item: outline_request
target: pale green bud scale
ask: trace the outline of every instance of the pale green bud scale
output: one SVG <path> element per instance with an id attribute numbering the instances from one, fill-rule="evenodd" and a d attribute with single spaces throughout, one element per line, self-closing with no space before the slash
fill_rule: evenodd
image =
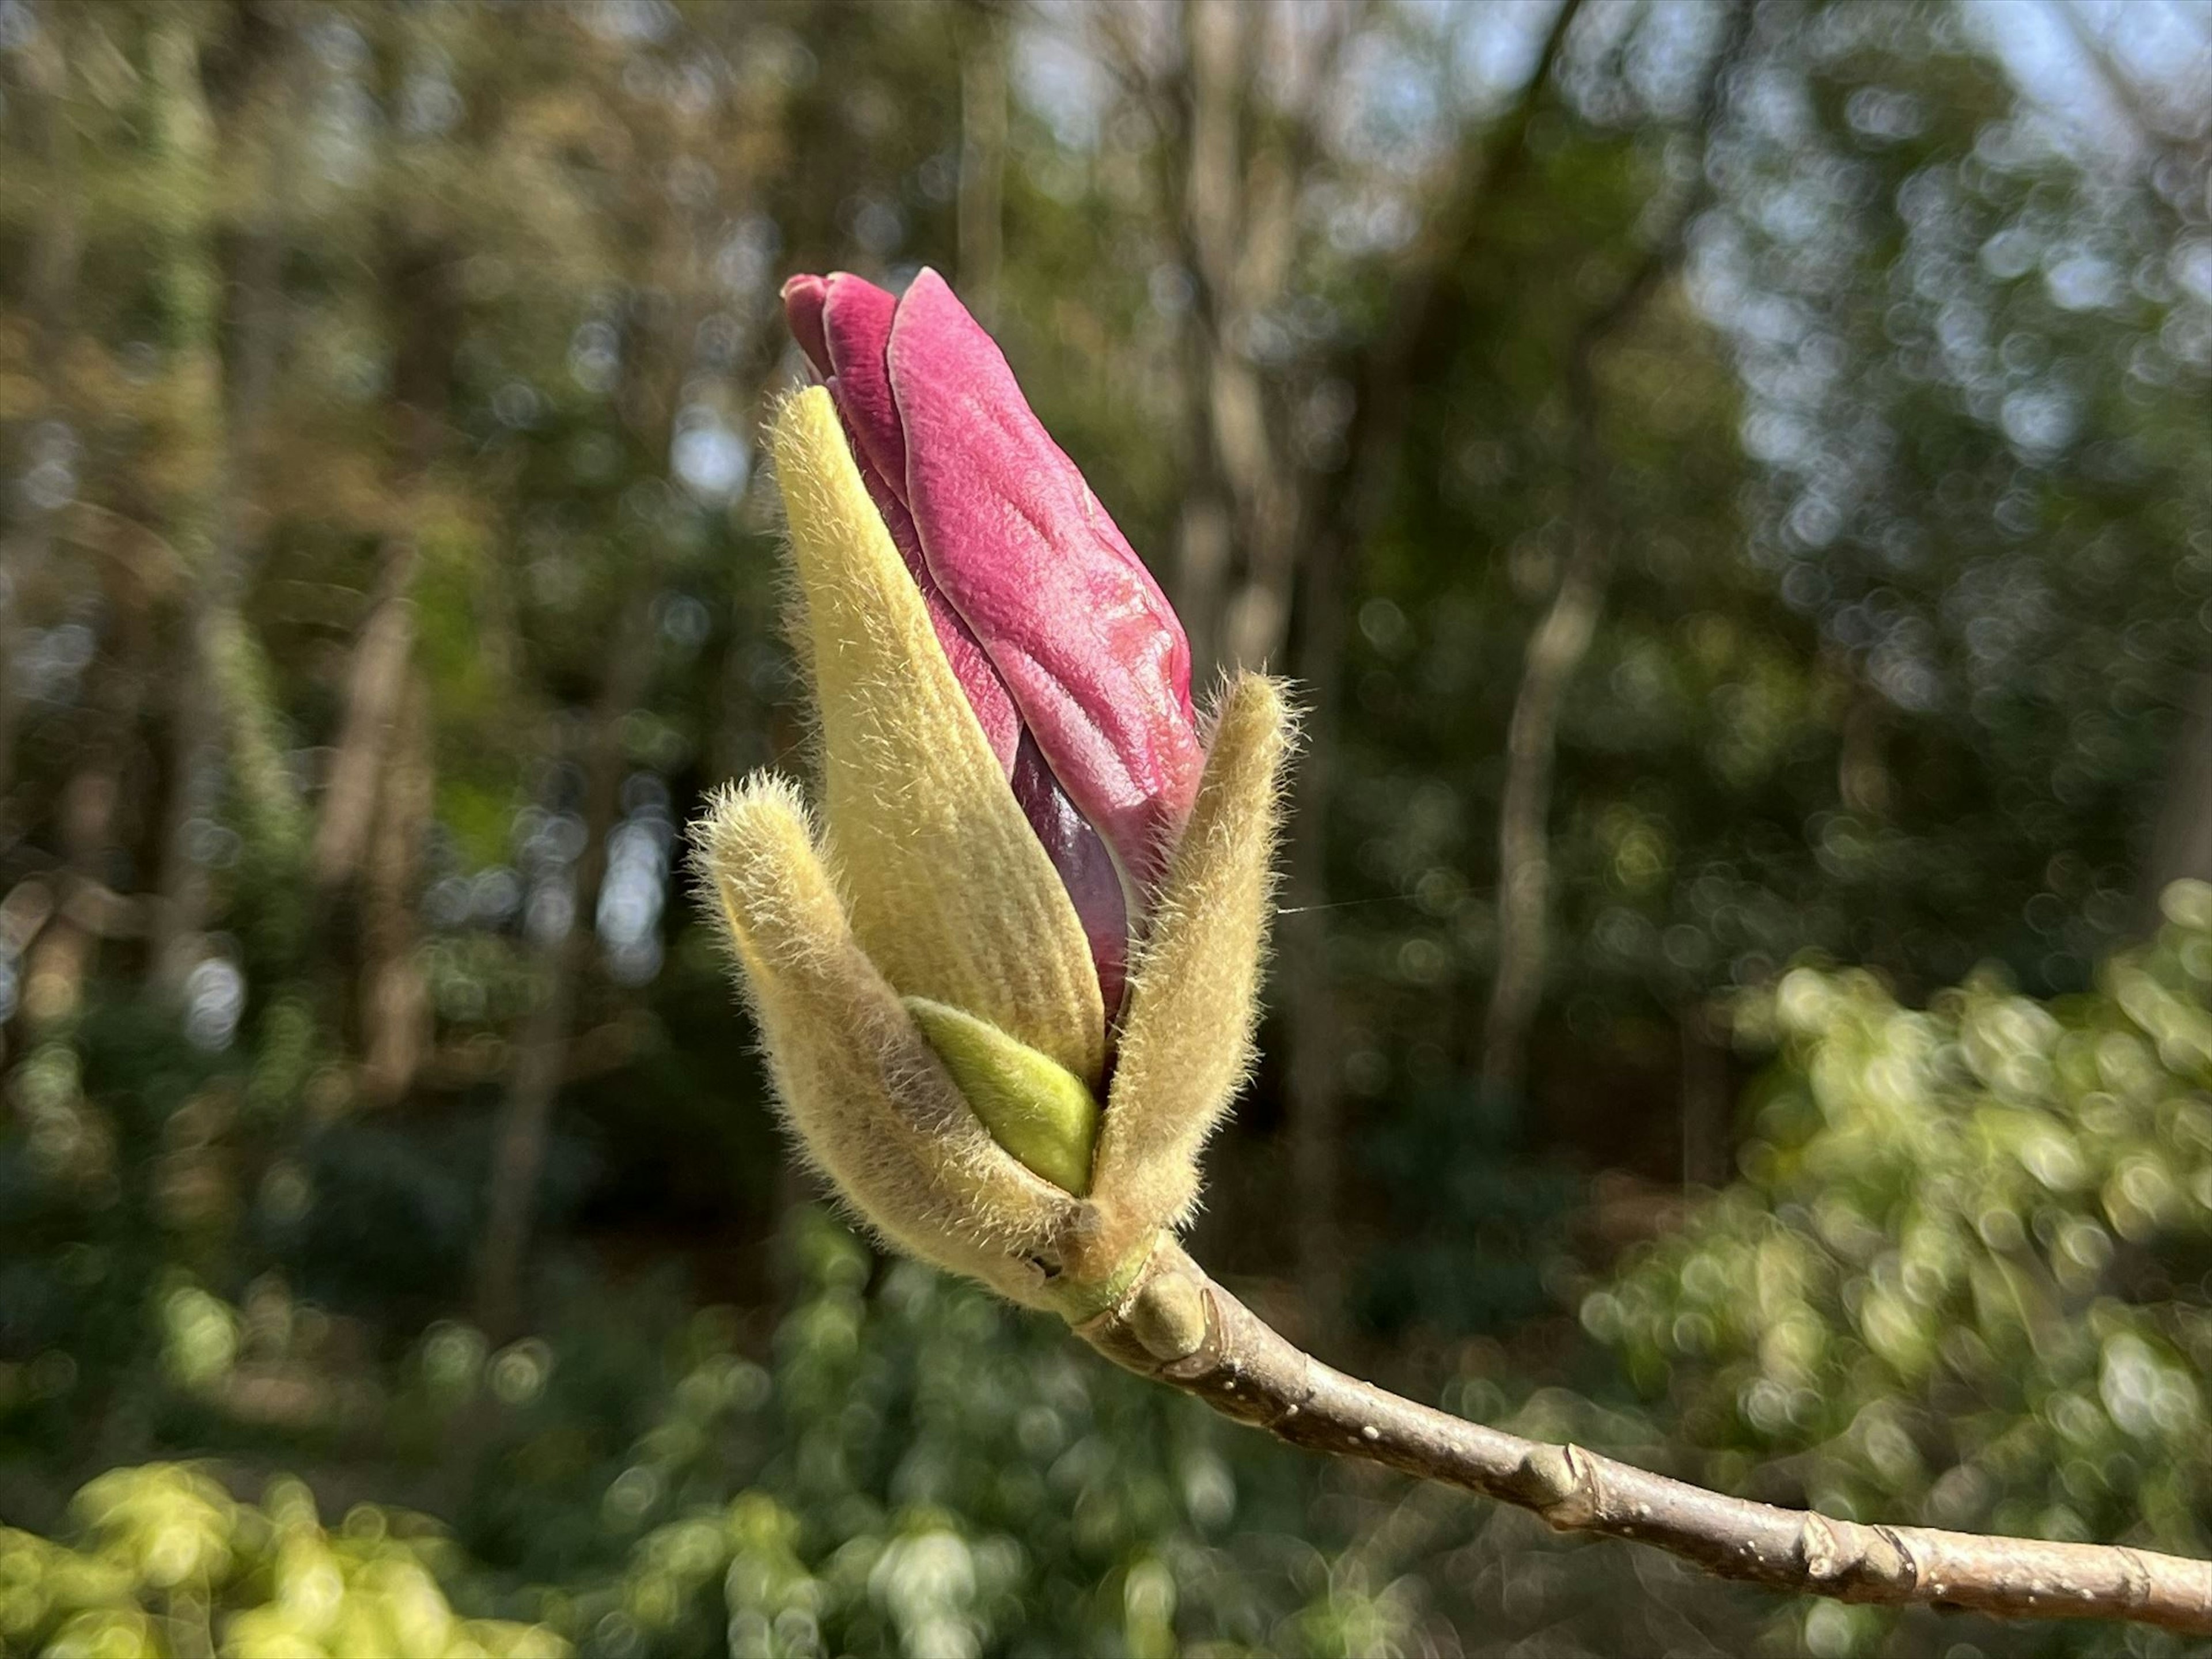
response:
<path id="1" fill-rule="evenodd" d="M 1066 1068 L 986 1021 L 948 1006 L 918 997 L 907 997 L 903 1004 L 981 1121 L 1004 1148 L 1030 1170 L 1079 1197 L 1088 1193 L 1101 1109 L 1089 1090 Z"/>

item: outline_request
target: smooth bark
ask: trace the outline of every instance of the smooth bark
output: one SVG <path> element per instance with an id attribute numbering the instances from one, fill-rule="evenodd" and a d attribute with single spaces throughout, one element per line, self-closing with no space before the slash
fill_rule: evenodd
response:
<path id="1" fill-rule="evenodd" d="M 1720 1577 L 1850 1601 L 1966 1607 L 2009 1619 L 2118 1619 L 2193 1634 L 2212 1634 L 2212 1565 L 2126 1547 L 1995 1537 L 1916 1527 L 1863 1524 L 1728 1496 L 1611 1460 L 1577 1446 L 1536 1443 L 1410 1401 L 1320 1363 L 1273 1330 L 1173 1243 L 1164 1241 L 1137 1284 L 1116 1308 L 1074 1328 L 1114 1364 L 1194 1395 L 1218 1413 L 1310 1450 L 1373 1463 L 1530 1510 L 1557 1530 L 1613 1537 L 1662 1548 Z"/>

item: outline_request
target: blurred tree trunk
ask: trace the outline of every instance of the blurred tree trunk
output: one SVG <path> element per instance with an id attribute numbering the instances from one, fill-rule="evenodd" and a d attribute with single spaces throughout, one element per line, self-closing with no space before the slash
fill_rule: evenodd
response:
<path id="1" fill-rule="evenodd" d="M 1505 781 L 1499 809 L 1497 969 L 1483 1027 L 1482 1082 L 1491 1091 L 1517 1092 L 1524 1076 L 1526 1035 L 1540 997 L 1548 956 L 1549 846 L 1547 829 L 1559 708 L 1568 684 L 1581 664 L 1594 635 L 1611 562 L 1610 529 L 1599 524 L 1602 465 L 1589 360 L 1599 336 L 1587 330 L 1576 344 L 1569 372 L 1576 448 L 1571 550 L 1550 605 L 1532 633 L 1508 728 Z"/>
<path id="2" fill-rule="evenodd" d="M 391 1103 L 406 1096 L 432 1041 L 432 1022 L 417 906 L 422 848 L 434 809 L 430 687 L 419 673 L 406 676 L 368 849 L 362 927 L 363 960 L 360 1010 L 362 1034 L 362 1094 L 373 1105 Z"/>
<path id="3" fill-rule="evenodd" d="M 1451 275 L 1481 246 L 1487 206 L 1508 187 L 1525 161 L 1527 137 L 1583 0 L 1561 0 L 1519 99 L 1501 121 L 1468 131 L 1447 175 L 1450 192 L 1432 210 L 1395 282 L 1384 325 L 1348 372 L 1357 388 L 1341 468 L 1310 479 L 1297 556 L 1299 610 L 1290 667 L 1307 695 L 1304 755 L 1293 781 L 1289 874 L 1279 972 L 1285 1011 L 1287 1107 L 1300 1290 L 1319 1333 L 1326 1336 L 1341 1317 L 1346 1257 L 1340 1202 L 1343 1179 L 1342 1042 L 1330 954 L 1327 844 L 1347 615 L 1364 552 L 1395 493 L 1416 383 L 1425 368 L 1440 362 L 1450 319 Z"/>
<path id="4" fill-rule="evenodd" d="M 58 504 L 49 489 L 33 487 L 33 474 L 69 417 L 70 404 L 64 380 L 64 360 L 83 239 L 76 145 L 69 112 L 70 70 L 67 12 L 50 3 L 33 7 L 31 36 L 20 54 L 21 82 L 32 102 L 31 119 L 45 173 L 25 271 L 25 314 L 31 333 L 31 361 L 41 407 L 21 422 L 12 475 L 7 481 L 4 539 L 0 539 L 0 838 L 14 830 L 10 804 L 21 707 L 17 673 L 21 600 L 48 561 Z"/>
<path id="5" fill-rule="evenodd" d="M 1339 88 L 1342 50 L 1368 9 L 1356 3 L 1302 9 L 1241 5 L 1231 0 L 1185 0 L 1173 21 L 1181 57 L 1166 69 L 1133 9 L 1096 12 L 1103 45 L 1153 125 L 1162 162 L 1156 189 L 1192 290 L 1180 334 L 1186 472 L 1168 585 L 1191 641 L 1194 674 L 1201 684 L 1227 666 L 1277 662 L 1304 682 L 1310 742 L 1298 769 L 1276 983 L 1285 1015 L 1290 1158 L 1297 1218 L 1296 1269 L 1304 1307 L 1320 1334 L 1333 1328 L 1341 1297 L 1342 1250 L 1338 1223 L 1337 1020 L 1324 921 L 1328 744 L 1341 646 L 1346 551 L 1364 530 L 1348 530 L 1334 479 L 1303 479 L 1270 428 L 1267 384 L 1249 351 L 1254 321 L 1286 294 L 1297 246 L 1297 189 L 1319 152 Z M 1270 45 L 1298 27 L 1313 31 L 1303 77 L 1274 88 L 1273 108 L 1259 109 L 1255 73 Z"/>
<path id="6" fill-rule="evenodd" d="M 478 1322 L 495 1337 L 514 1333 L 523 1322 L 525 1269 L 552 1115 L 568 1064 L 579 996 L 594 955 L 598 902 L 624 778 L 624 721 L 644 701 L 655 661 L 665 549 L 647 526 L 647 544 L 633 550 L 623 564 L 622 599 L 592 708 L 577 744 L 584 843 L 573 871 L 573 902 L 568 927 L 540 945 L 538 997 L 516 1038 L 514 1068 L 495 1129 L 483 1231 L 476 1263 Z M 653 216 L 636 229 L 641 252 L 632 295 L 652 296 L 629 341 L 615 406 L 643 453 L 666 465 L 692 374 L 701 321 L 720 300 L 711 277 L 712 252 L 735 202 L 749 198 L 750 179 L 741 161 L 723 203 L 712 210 L 672 210 L 657 190 L 640 205 Z M 713 139 L 718 153 L 752 157 L 755 146 Z M 689 153 L 688 135 L 674 147 Z"/>
<path id="7" fill-rule="evenodd" d="M 1729 1046 L 1729 1023 L 1725 1005 L 1717 1000 L 1692 1004 L 1680 1017 L 1682 1067 L 1681 1179 L 1685 1188 L 1716 1190 L 1728 1184 L 1732 1174 L 1735 1097 Z"/>
<path id="8" fill-rule="evenodd" d="M 1846 702 L 1838 736 L 1838 798 L 1846 811 L 1873 821 L 1886 817 L 1892 805 L 1893 789 L 1883 749 L 1889 703 L 1850 661 L 1844 660 L 1836 671 L 1844 682 Z"/>
<path id="9" fill-rule="evenodd" d="M 23 1012 L 33 1034 L 68 1025 L 82 1006 L 83 989 L 103 939 L 134 931 L 141 924 L 137 906 L 112 886 L 111 854 L 155 652 L 152 611 L 160 579 L 150 561 L 139 568 L 109 548 L 101 560 L 106 602 L 104 633 L 90 694 L 75 714 L 80 733 L 75 764 L 58 796 L 57 827 L 63 864 L 54 884 L 54 912 L 29 951 L 23 982 Z"/>
<path id="10" fill-rule="evenodd" d="M 1336 762 L 1334 738 L 1346 628 L 1347 558 L 1341 543 L 1309 544 L 1300 568 L 1299 629 L 1293 636 L 1293 667 L 1307 704 L 1304 742 L 1294 776 L 1285 906 L 1279 917 L 1276 976 L 1285 1018 L 1285 1102 L 1293 1213 L 1297 1217 L 1294 1268 L 1310 1331 L 1316 1340 L 1327 1341 L 1336 1333 L 1346 1300 L 1346 1243 L 1341 1229 L 1343 1023 L 1340 1016 L 1328 914 L 1328 830 Z"/>
<path id="11" fill-rule="evenodd" d="M 355 877 L 370 838 L 386 755 L 408 687 L 415 628 L 414 605 L 410 592 L 418 556 L 413 538 L 396 531 L 386 538 L 380 553 L 377 582 L 348 663 L 341 697 L 341 716 L 309 857 L 309 877 L 324 902 Z"/>
<path id="12" fill-rule="evenodd" d="M 1234 402 L 1233 395 L 1214 397 L 1214 371 L 1236 372 L 1220 337 L 1231 297 L 1227 291 L 1238 234 L 1236 222 L 1241 198 L 1237 127 L 1246 80 L 1245 47 L 1255 22 L 1245 9 L 1212 0 L 1185 0 L 1182 10 L 1184 58 L 1179 129 L 1183 142 L 1179 191 L 1170 199 L 1192 294 L 1182 331 L 1188 469 L 1183 489 L 1172 574 L 1176 607 L 1191 641 L 1194 662 L 1201 680 L 1221 663 L 1223 616 L 1234 556 L 1235 514 L 1214 433 L 1214 409 Z"/>
<path id="13" fill-rule="evenodd" d="M 2164 796 L 2144 869 L 2140 897 L 2141 927 L 2147 934 L 2160 926 L 2161 895 L 2172 882 L 2186 878 L 2212 881 L 2212 672 L 2198 677 L 2189 711 L 2176 738 Z"/>
<path id="14" fill-rule="evenodd" d="M 222 441 L 219 332 L 221 283 L 214 248 L 211 118 L 199 79 L 199 42 L 179 13 L 159 23 L 152 46 L 155 144 L 161 159 L 160 283 L 171 378 L 184 404 L 179 424 L 209 445 Z M 212 817 L 220 785 L 219 714 L 210 664 L 211 586 L 217 580 L 214 500 L 222 485 L 211 459 L 197 457 L 198 478 L 167 514 L 170 536 L 185 565 L 185 618 L 172 675 L 170 800 L 149 966 L 156 985 L 172 995 L 180 991 L 210 902 L 208 872 L 195 848 L 197 823 Z"/>
<path id="15" fill-rule="evenodd" d="M 1701 169 L 1668 227 L 1613 296 L 1580 326 L 1570 349 L 1565 374 L 1571 424 L 1570 550 L 1550 605 L 1532 632 L 1508 728 L 1505 776 L 1498 812 L 1498 964 L 1483 1026 L 1482 1084 L 1491 1092 L 1517 1093 L 1525 1081 L 1527 1036 L 1540 999 L 1549 955 L 1550 851 L 1548 825 L 1559 714 L 1565 693 L 1587 653 L 1604 605 L 1616 532 L 1610 523 L 1595 370 L 1596 354 L 1638 313 L 1680 264 L 1692 222 L 1710 196 Z M 1726 38 L 1709 66 L 1703 102 L 1690 133 L 1700 156 L 1717 115 L 1727 74 L 1747 40 L 1750 6 L 1736 4 Z"/>
<path id="16" fill-rule="evenodd" d="M 446 378 L 456 331 L 439 251 L 410 246 L 391 263 L 382 285 L 395 313 L 394 409 L 398 453 L 390 490 L 390 521 L 380 546 L 376 581 L 344 673 L 338 725 L 307 864 L 319 904 L 326 906 L 356 877 L 371 837 L 388 762 L 410 685 L 416 617 L 410 590 L 420 564 L 417 532 L 428 479 L 440 447 Z"/>
<path id="17" fill-rule="evenodd" d="M 255 857 L 289 860 L 300 829 L 297 793 L 278 748 L 256 647 L 240 611 L 246 574 L 246 517 L 252 459 L 274 373 L 279 332 L 286 190 L 296 142 L 293 37 L 286 26 L 266 20 L 241 32 L 240 49 L 251 60 L 221 136 L 201 78 L 203 14 L 162 14 L 152 41 L 154 119 L 163 200 L 159 278 L 172 361 L 176 441 L 197 446 L 192 476 L 168 511 L 170 538 L 185 565 L 185 615 L 173 679 L 170 804 L 149 965 L 156 986 L 173 995 L 196 959 L 212 895 L 196 823 L 214 818 L 227 776 L 240 799 Z M 232 280 L 228 361 L 222 349 L 224 276 L 218 253 L 220 203 L 233 185 L 249 205 Z"/>
<path id="18" fill-rule="evenodd" d="M 551 1115 L 567 1065 L 580 985 L 589 968 L 595 941 L 597 902 L 608 859 L 608 837 L 617 820 L 624 759 L 622 725 L 644 696 L 654 657 L 653 583 L 635 583 L 611 642 L 606 672 L 580 741 L 582 847 L 572 872 L 574 900 L 567 927 L 542 943 L 538 998 L 516 1040 L 515 1067 L 495 1133 L 485 1226 L 478 1264 L 477 1318 L 496 1340 L 513 1335 L 521 1326 L 523 1272 Z"/>
<path id="19" fill-rule="evenodd" d="M 422 563 L 419 538 L 432 503 L 433 481 L 447 444 L 449 386 L 463 325 L 452 274 L 457 253 L 441 234 L 422 228 L 414 204 L 404 194 L 382 207 L 380 240 L 384 254 L 378 287 L 392 353 L 385 512 L 375 581 L 343 678 L 337 725 L 307 862 L 317 935 L 326 945 L 339 930 L 327 925 L 340 915 L 357 921 L 353 994 L 360 1027 L 360 1092 L 369 1105 L 391 1104 L 407 1095 L 434 1037 L 417 903 L 422 845 L 435 803 L 431 687 L 414 662 L 417 619 L 412 589 Z M 400 109 L 409 59 L 404 19 L 386 17 L 380 62 L 386 108 Z M 393 122 L 386 163 L 403 179 L 413 151 L 433 142 Z"/>
<path id="20" fill-rule="evenodd" d="M 1334 82 L 1337 49 L 1348 33 L 1349 9 L 1328 8 L 1327 30 L 1304 85 L 1285 92 L 1286 109 L 1258 109 L 1254 90 L 1273 33 L 1302 21 L 1292 10 L 1240 5 L 1234 0 L 1185 0 L 1179 130 L 1184 139 L 1174 216 L 1194 296 L 1183 330 L 1187 440 L 1192 465 L 1178 530 L 1173 580 L 1201 679 L 1218 669 L 1261 665 L 1281 651 L 1288 629 L 1295 577 L 1298 481 L 1271 428 L 1267 381 L 1250 349 L 1255 328 L 1285 295 L 1297 245 L 1297 191 Z"/>
<path id="21" fill-rule="evenodd" d="M 1000 0 L 963 0 L 959 10 L 961 99 L 961 143 L 957 202 L 957 269 L 963 301 L 986 328 L 994 328 L 998 319 L 1004 238 L 1004 181 L 1007 149 L 1008 103 L 1007 73 L 1008 24 Z"/>

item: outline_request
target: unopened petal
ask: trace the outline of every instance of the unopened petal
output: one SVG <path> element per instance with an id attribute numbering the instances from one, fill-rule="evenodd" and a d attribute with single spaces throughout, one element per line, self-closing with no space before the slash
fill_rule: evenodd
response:
<path id="1" fill-rule="evenodd" d="M 1091 951 L 1104 1012 L 1109 1029 L 1118 1020 L 1125 990 L 1130 930 L 1128 902 L 1117 866 L 1098 833 L 1079 812 L 1052 773 L 1031 736 L 1022 733 L 1010 783 L 1017 799 L 1068 892 Z"/>
<path id="2" fill-rule="evenodd" d="M 964 1009 L 1010 1032 L 1093 1085 L 1103 1073 L 1105 1021 L 1088 944 L 1068 894 L 1023 813 L 933 630 L 924 602 L 863 484 L 827 392 L 817 387 L 790 399 L 775 422 L 773 447 L 791 528 L 820 712 L 827 834 L 851 883 L 853 928 L 865 951 L 900 992 Z"/>
<path id="3" fill-rule="evenodd" d="M 849 273 L 835 273 L 825 280 L 823 325 L 837 404 L 857 442 L 860 459 L 888 482 L 899 500 L 904 501 L 908 454 L 889 375 L 888 352 L 897 301 L 890 292 Z"/>
<path id="4" fill-rule="evenodd" d="M 1202 785 L 1132 972 L 1120 1053 L 1094 1167 L 1092 1194 L 1113 1231 L 1107 1255 L 1188 1216 L 1198 1192 L 1197 1153 L 1245 1079 L 1249 1066 L 1270 901 L 1282 771 L 1292 742 L 1292 720 L 1277 683 L 1247 673 L 1233 681 L 1222 697 Z"/>
<path id="5" fill-rule="evenodd" d="M 820 859 L 797 789 L 781 778 L 761 774 L 718 798 L 696 830 L 698 857 L 739 964 L 742 987 L 759 1028 L 783 1113 L 808 1158 L 892 1244 L 921 1258 L 981 1279 L 1019 1300 L 1042 1302 L 1043 1284 L 1028 1258 L 1051 1249 L 1075 1212 L 1073 1199 L 1012 1158 L 981 1123 L 882 975 L 857 943 L 830 872 Z"/>
<path id="6" fill-rule="evenodd" d="M 805 274 L 792 276 L 784 283 L 781 295 L 789 329 L 818 374 L 825 379 L 834 373 L 827 343 L 824 318 L 827 289 L 825 279 L 817 275 Z"/>
<path id="7" fill-rule="evenodd" d="M 931 572 L 1003 677 L 1023 719 L 1070 798 L 1097 830 L 1140 892 L 1156 885 L 1196 790 L 1203 760 L 1190 705 L 1188 642 L 1164 595 L 1071 462 L 1036 421 L 998 348 L 933 271 L 923 270 L 899 302 L 890 339 L 889 370 L 907 452 L 907 496 Z"/>

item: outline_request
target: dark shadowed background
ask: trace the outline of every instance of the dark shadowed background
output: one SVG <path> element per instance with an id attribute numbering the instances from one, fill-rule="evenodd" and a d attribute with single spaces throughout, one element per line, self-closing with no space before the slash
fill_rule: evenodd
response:
<path id="1" fill-rule="evenodd" d="M 1297 679 L 1308 714 L 1260 1073 L 1212 1156 L 1200 1259 L 1318 1352 L 1449 1407 L 1842 1516 L 2212 1550 L 2212 9 L 2165 0 L 0 0 L 0 1650 L 67 1654 L 1053 1655 L 2178 1654 L 2158 1635 L 1779 1601 L 1388 1476 L 1304 1460 L 1115 1373 L 1051 1328 L 858 1242 L 784 1159 L 748 1029 L 684 875 L 684 826 L 720 781 L 806 760 L 761 422 L 801 373 L 775 298 L 790 271 L 946 272 L 1178 606 L 1202 672 L 1263 663 Z"/>

